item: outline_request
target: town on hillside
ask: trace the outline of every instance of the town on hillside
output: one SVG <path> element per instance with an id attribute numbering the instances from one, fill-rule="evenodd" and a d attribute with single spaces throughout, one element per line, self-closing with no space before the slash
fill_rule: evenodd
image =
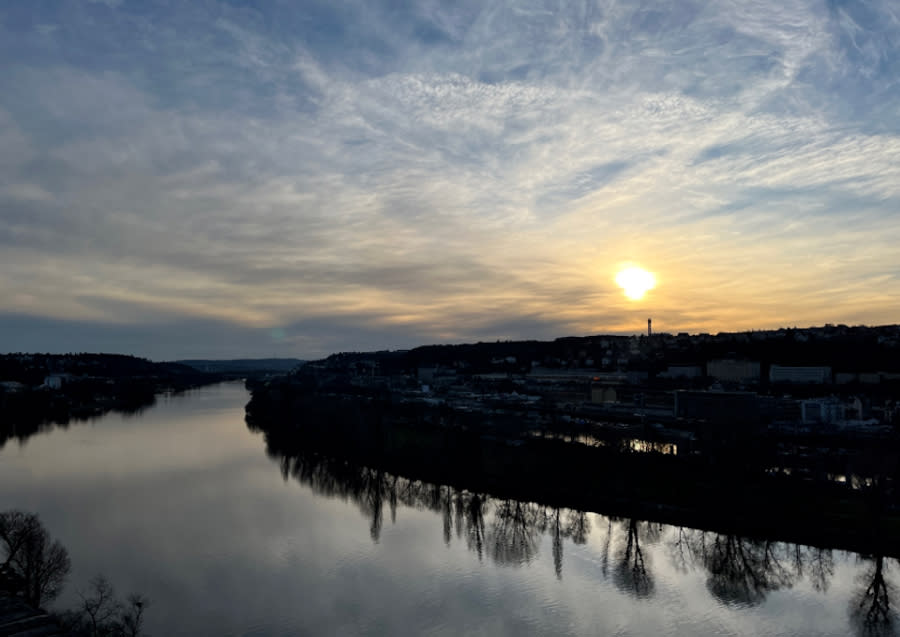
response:
<path id="1" fill-rule="evenodd" d="M 397 400 L 441 404 L 467 411 L 525 410 L 531 419 L 551 412 L 558 418 L 653 422 L 668 426 L 701 422 L 746 425 L 788 426 L 798 430 L 878 432 L 893 428 L 900 420 L 900 326 L 830 326 L 713 334 L 651 333 L 633 336 L 562 337 L 553 341 L 509 341 L 460 345 L 431 345 L 410 350 L 338 354 L 304 365 L 297 374 L 314 379 L 320 389 L 342 393 L 388 392 Z"/>

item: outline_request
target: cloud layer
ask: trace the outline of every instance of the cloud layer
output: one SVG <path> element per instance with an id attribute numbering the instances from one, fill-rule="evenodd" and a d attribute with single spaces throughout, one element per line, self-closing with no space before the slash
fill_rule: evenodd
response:
<path id="1" fill-rule="evenodd" d="M 182 3 L 125 1 L 18 3 L 0 10 L 0 136 L 0 350 L 41 349 L 35 330 L 51 323 L 67 333 L 65 350 L 93 349 L 90 334 L 107 334 L 105 349 L 165 357 L 266 354 L 315 356 L 337 350 L 411 346 L 420 343 L 639 330 L 648 314 L 662 330 L 714 331 L 829 322 L 894 323 L 900 304 L 896 250 L 900 227 L 900 12 L 889 2 L 582 2 L 420 2 L 401 8 L 394 2 Z M 638 305 L 625 299 L 612 279 L 626 261 L 654 270 L 660 285 Z M 190 340 L 179 336 L 186 325 L 211 327 Z"/>

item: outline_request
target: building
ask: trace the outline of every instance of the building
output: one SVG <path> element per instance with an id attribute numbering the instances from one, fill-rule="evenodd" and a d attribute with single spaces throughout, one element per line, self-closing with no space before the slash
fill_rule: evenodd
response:
<path id="1" fill-rule="evenodd" d="M 827 384 L 831 382 L 832 376 L 832 371 L 830 367 L 818 366 L 792 366 L 772 365 L 769 374 L 769 380 L 773 383 L 819 384 Z"/>
<path id="2" fill-rule="evenodd" d="M 858 373 L 846 372 L 837 372 L 834 376 L 834 380 L 836 384 L 849 384 L 853 383 L 872 384 L 880 384 L 882 380 L 882 374 L 877 372 L 862 372 Z"/>
<path id="3" fill-rule="evenodd" d="M 814 424 L 818 423 L 829 424 L 833 424 L 846 420 L 846 406 L 838 400 L 833 398 L 827 399 L 821 399 L 805 400 L 801 401 L 801 422 L 804 424 Z"/>
<path id="4" fill-rule="evenodd" d="M 760 423 L 760 411 L 757 393 L 750 392 L 685 391 L 675 391 L 674 417 L 708 421 L 712 423 L 740 425 L 751 425 Z"/>
<path id="5" fill-rule="evenodd" d="M 60 389 L 65 382 L 68 382 L 69 378 L 69 374 L 52 374 L 54 375 L 49 375 L 45 378 L 42 386 L 46 388 L 53 389 Z"/>
<path id="6" fill-rule="evenodd" d="M 602 404 L 617 403 L 617 392 L 615 388 L 607 386 L 593 386 L 591 389 L 591 402 L 595 404 Z"/>
<path id="7" fill-rule="evenodd" d="M 760 363 L 756 361 L 728 359 L 718 359 L 707 362 L 707 375 L 722 382 L 739 383 L 758 383 L 761 377 L 760 368 Z"/>
<path id="8" fill-rule="evenodd" d="M 674 379 L 693 379 L 702 377 L 703 373 L 701 367 L 696 365 L 669 365 L 666 371 L 659 374 L 659 378 Z"/>

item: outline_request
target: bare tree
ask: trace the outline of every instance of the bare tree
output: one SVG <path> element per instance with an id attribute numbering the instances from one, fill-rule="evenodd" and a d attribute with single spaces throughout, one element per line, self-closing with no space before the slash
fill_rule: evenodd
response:
<path id="1" fill-rule="evenodd" d="M 648 534 L 655 538 L 655 532 L 651 523 L 641 522 L 632 517 L 622 523 L 626 532 L 625 542 L 620 551 L 613 575 L 614 583 L 621 589 L 639 598 L 644 599 L 651 597 L 656 589 L 652 572 L 648 567 L 648 558 L 641 547 L 642 535 L 646 541 Z"/>
<path id="2" fill-rule="evenodd" d="M 89 625 L 90 635 L 95 636 L 101 635 L 107 632 L 105 627 L 112 623 L 120 610 L 120 603 L 116 600 L 114 589 L 108 580 L 103 575 L 99 575 L 90 580 L 91 591 L 88 595 L 78 592 L 82 601 L 81 610 Z"/>
<path id="3" fill-rule="evenodd" d="M 575 544 L 582 545 L 587 542 L 587 538 L 590 532 L 590 523 L 586 513 L 582 511 L 570 510 L 568 516 L 566 532 Z"/>
<path id="4" fill-rule="evenodd" d="M 104 576 L 99 575 L 91 579 L 88 593 L 80 592 L 81 605 L 73 611 L 67 611 L 61 615 L 62 624 L 68 633 L 76 637 L 138 637 L 143 629 L 144 613 L 149 604 L 148 600 L 140 594 L 132 593 L 124 603 L 117 599 L 112 585 Z"/>
<path id="5" fill-rule="evenodd" d="M 860 576 L 861 587 L 855 594 L 850 606 L 850 614 L 859 634 L 867 636 L 878 637 L 895 634 L 896 614 L 891 605 L 891 595 L 896 592 L 894 586 L 885 575 L 889 561 L 879 554 L 871 558 L 870 568 Z"/>
<path id="6" fill-rule="evenodd" d="M 36 515 L 14 510 L 0 514 L 0 541 L 2 541 L 5 552 L 5 561 L 0 568 L 9 568 L 12 561 L 29 540 L 39 530 L 40 522 Z"/>
<path id="7" fill-rule="evenodd" d="M 686 573 L 690 571 L 696 558 L 693 553 L 690 538 L 692 530 L 679 526 L 675 531 L 674 539 L 669 543 L 675 568 L 682 573 Z"/>
<path id="8" fill-rule="evenodd" d="M 710 545 L 695 550 L 709 574 L 706 586 L 716 598 L 727 604 L 761 604 L 770 592 L 789 587 L 800 577 L 800 573 L 789 568 L 791 555 L 790 549 L 787 544 L 745 538 L 735 535 L 715 534 Z M 706 535 L 700 534 L 701 541 L 705 541 Z"/>
<path id="9" fill-rule="evenodd" d="M 3 553 L 2 569 L 12 574 L 19 583 L 19 590 L 28 604 L 38 608 L 44 602 L 52 600 L 59 594 L 71 567 L 69 556 L 64 547 L 57 541 L 53 541 L 41 523 L 37 515 L 18 511 L 0 512 L 0 549 Z"/>
<path id="10" fill-rule="evenodd" d="M 472 493 L 464 506 L 464 522 L 467 545 L 469 548 L 477 553 L 479 561 L 482 560 L 486 541 L 485 518 L 485 513 L 488 508 L 488 498 L 478 493 Z"/>
<path id="11" fill-rule="evenodd" d="M 149 601 L 143 596 L 133 592 L 127 599 L 127 603 L 122 612 L 120 618 L 122 630 L 126 637 L 138 637 L 141 633 L 143 626 L 143 616 L 144 612 L 149 605 Z"/>
<path id="12" fill-rule="evenodd" d="M 488 531 L 487 542 L 489 554 L 498 564 L 520 565 L 530 563 L 538 552 L 540 536 L 543 532 L 543 510 L 539 505 L 507 499 L 501 501 L 497 501 L 495 505 L 493 521 Z"/>
<path id="13" fill-rule="evenodd" d="M 561 510 L 558 508 L 553 508 L 549 516 L 549 527 L 552 540 L 552 550 L 555 572 L 558 579 L 562 580 L 563 548 L 563 540 L 565 533 L 561 519 Z"/>

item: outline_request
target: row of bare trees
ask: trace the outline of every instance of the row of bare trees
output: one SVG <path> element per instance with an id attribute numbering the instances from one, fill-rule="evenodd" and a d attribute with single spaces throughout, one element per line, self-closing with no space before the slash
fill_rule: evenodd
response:
<path id="1" fill-rule="evenodd" d="M 36 514 L 13 510 L 0 513 L 0 594 L 22 597 L 26 604 L 38 608 L 54 600 L 60 593 L 71 569 L 71 562 L 67 551 L 59 541 L 52 539 Z M 91 582 L 87 592 L 79 592 L 80 603 L 76 609 L 63 612 L 59 617 L 60 622 L 70 633 L 79 637 L 136 637 L 141 634 L 148 600 L 140 594 L 130 594 L 124 602 L 116 597 L 113 587 L 105 577 L 97 576 Z"/>

